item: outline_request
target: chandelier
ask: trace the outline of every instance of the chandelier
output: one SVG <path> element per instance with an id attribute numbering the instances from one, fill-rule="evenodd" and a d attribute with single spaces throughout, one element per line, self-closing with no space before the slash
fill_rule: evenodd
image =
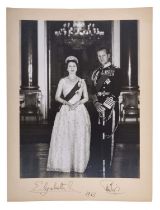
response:
<path id="1" fill-rule="evenodd" d="M 74 49 L 84 49 L 89 46 L 90 46 L 94 43 L 100 40 L 104 37 L 104 31 L 100 31 L 100 29 L 99 28 L 95 26 L 95 23 L 91 23 L 85 24 L 85 22 L 83 21 L 74 21 L 72 22 L 66 22 L 64 23 L 62 29 L 61 27 L 59 31 L 55 31 L 55 35 L 57 39 L 61 38 L 62 41 L 63 39 L 64 44 L 65 44 L 72 47 Z"/>

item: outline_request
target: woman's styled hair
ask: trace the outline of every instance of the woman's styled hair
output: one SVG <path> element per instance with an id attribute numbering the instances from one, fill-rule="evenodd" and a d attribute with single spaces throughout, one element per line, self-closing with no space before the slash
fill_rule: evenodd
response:
<path id="1" fill-rule="evenodd" d="M 74 62 L 76 64 L 77 68 L 78 71 L 79 67 L 79 64 L 78 59 L 74 56 L 68 56 L 65 60 L 65 68 L 67 71 L 68 65 L 70 62 Z"/>

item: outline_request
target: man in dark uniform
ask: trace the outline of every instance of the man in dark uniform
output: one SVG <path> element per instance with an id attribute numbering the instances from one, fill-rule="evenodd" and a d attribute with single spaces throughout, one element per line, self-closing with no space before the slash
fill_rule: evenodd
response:
<path id="1" fill-rule="evenodd" d="M 99 68 L 94 71 L 91 78 L 93 83 L 92 90 L 92 94 L 93 103 L 97 111 L 99 116 L 97 122 L 99 125 L 99 129 L 100 139 L 99 139 L 101 146 L 101 167 L 103 172 L 103 176 L 105 176 L 105 173 L 109 170 L 112 163 L 113 154 L 114 150 L 114 134 L 118 126 L 119 112 L 119 106 L 118 99 L 121 89 L 120 69 L 113 66 L 109 60 L 109 54 L 107 54 L 107 50 L 103 47 L 102 47 L 98 49 L 97 48 L 97 53 L 98 59 L 100 63 L 101 64 Z"/>

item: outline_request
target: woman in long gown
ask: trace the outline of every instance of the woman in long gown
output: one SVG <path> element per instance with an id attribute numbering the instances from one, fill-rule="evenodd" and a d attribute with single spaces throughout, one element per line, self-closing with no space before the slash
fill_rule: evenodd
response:
<path id="1" fill-rule="evenodd" d="M 47 165 L 47 171 L 71 172 L 72 171 L 82 173 L 84 172 L 87 166 L 89 160 L 90 152 L 90 141 L 91 129 L 90 118 L 87 110 L 84 105 L 88 100 L 88 94 L 86 84 L 84 80 L 80 78 L 76 75 L 78 64 L 78 60 L 75 56 L 70 56 L 66 58 L 65 62 L 67 66 L 67 70 L 69 74 L 67 77 L 61 79 L 59 82 L 55 97 L 56 100 L 62 104 L 60 111 L 56 115 L 52 132 Z"/>

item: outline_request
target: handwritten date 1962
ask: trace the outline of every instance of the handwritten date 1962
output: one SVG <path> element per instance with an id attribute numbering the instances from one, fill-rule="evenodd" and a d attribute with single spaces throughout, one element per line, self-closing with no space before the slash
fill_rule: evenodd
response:
<path id="1" fill-rule="evenodd" d="M 86 197 L 89 198 L 95 198 L 96 196 L 96 192 L 93 192 L 87 191 L 85 194 Z"/>

